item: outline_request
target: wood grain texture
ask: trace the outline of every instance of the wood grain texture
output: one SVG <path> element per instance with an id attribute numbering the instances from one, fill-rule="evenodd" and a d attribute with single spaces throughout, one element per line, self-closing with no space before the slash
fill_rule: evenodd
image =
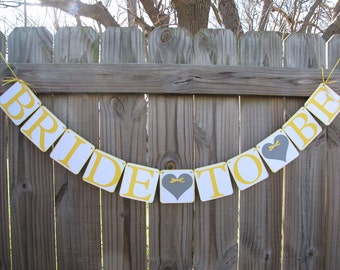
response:
<path id="1" fill-rule="evenodd" d="M 238 216 L 238 192 L 234 185 L 234 194 L 230 196 L 207 202 L 200 201 L 198 194 L 195 202 L 194 237 L 193 245 L 194 269 L 237 269 L 238 239 L 237 240 Z M 194 100 L 195 110 L 194 128 L 195 150 L 195 168 L 225 161 L 238 153 L 238 143 L 239 131 L 238 127 L 239 121 L 239 110 L 238 97 L 215 97 L 211 96 L 197 95 Z M 193 56 L 195 63 L 210 66 L 213 64 L 222 65 L 237 65 L 238 57 L 237 41 L 234 34 L 229 30 L 201 30 L 194 38 L 194 52 Z"/>
<path id="2" fill-rule="evenodd" d="M 8 137 L 8 121 L 9 121 L 4 112 L 1 111 L 0 114 L 0 221 L 1 219 L 0 226 L 0 270 L 5 270 L 10 269 L 11 265 L 10 258 L 10 233 L 9 229 L 8 192 L 8 186 L 9 184 L 7 174 L 7 161 L 8 153 L 7 155 Z M 5 57 L 5 37 L 0 31 L 0 51 Z M 0 60 L 0 64 L 4 64 L 2 60 Z"/>
<path id="3" fill-rule="evenodd" d="M 56 228 L 57 253 L 58 265 L 58 269 L 78 269 L 80 270 L 101 269 L 101 239 L 100 216 L 100 191 L 98 188 L 86 183 L 82 179 L 84 167 L 78 176 L 73 174 L 57 163 L 54 165 L 55 181 Z M 69 128 L 93 144 L 98 148 L 99 140 L 99 126 L 98 95 L 91 95 L 56 95 L 54 98 L 54 107 L 53 112 Z M 68 62 L 87 61 L 98 59 L 98 56 L 89 57 L 88 52 L 92 55 L 93 51 L 78 48 L 94 48 L 92 36 L 89 37 L 87 29 L 83 30 L 79 28 L 62 29 L 60 34 L 56 34 L 56 38 L 61 40 L 55 41 L 56 46 L 60 46 L 68 49 L 64 51 L 60 48 L 56 48 L 55 60 Z"/>
<path id="4" fill-rule="evenodd" d="M 9 216 L 8 205 L 9 207 L 8 185 L 9 185 L 7 173 L 7 160 L 8 156 L 7 152 L 8 142 L 8 119 L 5 114 L 1 110 L 0 115 L 0 221 L 1 219 L 0 226 L 0 270 L 5 270 L 10 269 L 11 265 L 10 258 L 10 243 Z"/>
<path id="5" fill-rule="evenodd" d="M 8 146 L 9 156 L 10 207 L 11 218 L 12 264 L 12 269 L 55 269 L 54 221 L 53 182 L 53 170 L 52 163 L 48 156 L 33 145 L 25 136 L 21 134 L 18 127 L 11 124 L 9 126 L 9 142 Z M 8 49 L 8 59 L 16 59 L 18 62 L 45 63 L 51 60 L 51 53 L 52 41 L 49 35 L 44 28 L 30 28 L 26 29 L 18 28 L 11 33 L 9 40 L 9 45 L 14 46 Z M 41 95 L 40 98 L 44 104 L 48 107 L 52 105 L 52 97 Z"/>
<path id="6" fill-rule="evenodd" d="M 193 96 L 180 97 L 176 96 L 171 96 L 149 95 L 149 121 L 148 125 L 149 135 L 149 165 L 161 169 L 184 169 L 193 167 Z M 159 195 L 157 193 L 154 203 L 150 204 L 150 269 L 188 269 L 192 268 L 193 211 L 193 204 L 161 204 L 159 201 Z M 190 63 L 192 60 L 192 39 L 190 34 L 184 29 L 158 29 L 150 34 L 149 45 L 149 61 L 152 63 Z"/>
<path id="7" fill-rule="evenodd" d="M 16 27 L 10 34 L 8 38 L 8 47 L 11 53 L 8 54 L 8 62 L 13 63 L 32 63 L 36 64 L 41 63 L 52 63 L 53 47 L 53 36 L 48 32 L 46 28 L 42 27 Z"/>
<path id="8" fill-rule="evenodd" d="M 301 153 L 297 160 L 293 162 L 286 167 L 285 191 L 284 221 L 283 228 L 284 232 L 283 261 L 283 269 L 324 269 L 325 251 L 324 244 L 325 224 L 325 194 L 327 182 L 327 144 L 327 133 L 325 128 L 320 135 Z M 324 48 L 324 42 L 313 36 L 304 38 L 297 34 L 298 39 L 294 40 L 294 47 L 287 46 L 285 51 L 286 66 L 307 66 L 313 68 L 319 67 L 324 62 L 325 56 L 321 52 Z M 287 98 L 285 106 L 286 116 L 287 120 L 304 104 L 305 100 L 297 98 Z M 295 55 L 294 59 L 287 55 Z M 296 51 L 300 47 L 305 49 Z M 311 42 L 307 44 L 307 40 Z"/>
<path id="9" fill-rule="evenodd" d="M 214 30 L 206 29 L 202 29 L 194 36 L 193 43 L 193 64 L 200 65 L 232 65 L 230 66 L 237 65 L 238 61 L 238 46 L 237 38 L 231 30 L 227 29 L 218 29 Z"/>
<path id="10" fill-rule="evenodd" d="M 55 34 L 54 41 L 54 63 L 98 63 L 99 55 L 99 37 L 95 30 L 89 27 L 63 27 Z"/>
<path id="11" fill-rule="evenodd" d="M 207 202 L 200 201 L 198 194 L 196 194 L 195 209 L 194 238 L 193 246 L 194 254 L 194 269 L 206 270 L 213 269 L 237 269 L 238 253 L 238 191 L 235 185 L 233 187 L 234 191 L 233 195 Z M 238 143 L 239 131 L 238 126 L 239 122 L 238 117 L 238 97 L 221 97 L 197 96 L 195 99 L 195 120 L 194 124 L 195 146 L 195 168 L 225 161 L 229 158 L 238 154 Z"/>
<path id="12" fill-rule="evenodd" d="M 327 174 L 326 197 L 325 233 L 324 237 L 325 243 L 325 264 L 324 268 L 327 269 L 334 270 L 338 268 L 340 264 L 340 257 L 337 255 L 340 254 L 340 245 L 338 239 L 340 239 L 340 225 L 339 221 L 340 217 L 340 205 L 339 201 L 340 187 L 339 183 L 340 175 L 339 165 L 340 147 L 340 117 L 337 117 L 327 129 Z"/>
<path id="13" fill-rule="evenodd" d="M 334 35 L 328 40 L 326 45 L 327 47 L 327 67 L 328 69 L 332 69 L 340 57 L 340 34 L 335 34 L 337 35 Z M 337 69 L 340 69 L 340 65 L 339 66 L 338 64 Z"/>
<path id="14" fill-rule="evenodd" d="M 309 34 L 291 33 L 287 38 L 284 43 L 285 49 L 284 62 L 284 66 L 288 68 L 317 68 L 324 67 L 326 58 L 325 55 L 325 42 L 320 35 L 314 34 Z"/>
<path id="15" fill-rule="evenodd" d="M 4 34 L 0 31 L 0 51 L 3 55 L 5 58 L 6 54 L 6 38 Z M 0 60 L 0 64 L 3 64 L 3 60 L 1 58 Z"/>
<path id="16" fill-rule="evenodd" d="M 240 42 L 240 63 L 242 66 L 265 67 L 282 67 L 282 60 L 280 54 L 282 51 L 282 41 L 280 36 L 275 32 L 247 32 L 241 37 Z"/>
<path id="17" fill-rule="evenodd" d="M 101 64 L 81 65 L 64 64 L 36 65 L 13 64 L 14 69 L 19 77 L 36 86 L 38 93 L 132 93 L 179 94 L 203 94 L 271 96 L 294 96 L 309 97 L 321 80 L 321 69 L 306 69 L 265 67 L 257 68 L 253 67 L 207 66 L 178 65 L 166 64 L 125 64 L 105 65 Z M 0 79 L 11 75 L 5 67 L 0 70 Z M 333 75 L 334 80 L 340 81 L 340 71 L 336 70 Z M 340 84 L 333 84 L 332 88 L 340 95 Z M 1 94 L 7 87 L 2 87 L 0 90 Z"/>
<path id="18" fill-rule="evenodd" d="M 339 165 L 340 149 L 340 117 L 338 116 L 326 130 L 327 134 L 327 174 L 326 197 L 326 224 L 324 240 L 325 238 L 325 269 L 336 270 L 340 264 L 340 245 L 338 239 L 340 239 L 340 205 L 339 201 L 340 187 L 339 183 L 340 175 Z M 328 66 L 333 67 L 340 56 L 340 35 L 335 35 L 327 42 L 328 50 Z"/>
<path id="19" fill-rule="evenodd" d="M 280 170 L 278 173 L 274 174 L 269 173 L 269 177 L 265 180 L 250 188 L 240 192 L 240 204 L 239 269 L 280 269 L 282 212 L 282 186 L 283 174 Z M 284 103 L 282 98 L 256 97 L 241 97 L 241 132 L 240 140 L 241 152 L 248 150 L 267 137 L 282 126 L 284 118 Z M 240 62 L 244 65 L 281 67 L 281 60 L 282 44 L 280 39 L 276 33 L 269 32 L 263 33 L 250 33 L 241 38 L 241 58 Z"/>
<path id="20" fill-rule="evenodd" d="M 146 208 L 145 203 L 124 198 L 118 195 L 120 186 L 118 186 L 115 193 L 102 192 L 102 223 L 103 245 L 103 255 L 104 269 L 120 269 L 124 270 L 133 269 L 146 269 L 147 254 L 146 247 Z M 133 163 L 146 165 L 147 133 L 146 127 L 147 119 L 147 105 L 144 95 L 132 95 L 107 94 L 100 97 L 100 127 L 101 149 L 113 155 Z M 108 28 L 104 34 L 103 38 L 102 63 L 141 63 L 145 62 L 145 47 L 144 38 L 141 32 L 136 28 Z"/>

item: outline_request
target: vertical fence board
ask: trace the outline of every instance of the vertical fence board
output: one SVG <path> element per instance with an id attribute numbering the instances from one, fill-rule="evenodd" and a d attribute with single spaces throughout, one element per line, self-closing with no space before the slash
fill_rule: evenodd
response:
<path id="1" fill-rule="evenodd" d="M 53 48 L 52 50 L 53 39 L 52 35 L 43 27 L 18 27 L 13 30 L 10 34 L 8 40 L 8 45 L 10 52 L 8 56 L 8 62 L 13 63 L 52 63 Z"/>
<path id="2" fill-rule="evenodd" d="M 63 27 L 55 34 L 54 61 L 56 63 L 97 63 L 99 58 L 99 39 L 98 35 L 92 28 L 88 27 Z"/>
<path id="3" fill-rule="evenodd" d="M 146 210 L 145 203 L 124 198 L 118 196 L 120 185 L 113 194 L 105 192 L 102 195 L 103 253 L 104 269 L 146 269 Z M 146 165 L 146 144 L 147 140 L 146 127 L 147 118 L 146 109 L 146 101 L 143 95 L 112 95 L 102 95 L 100 100 L 101 120 L 100 127 L 101 149 L 113 155 L 130 162 Z M 141 63 L 145 62 L 145 46 L 144 37 L 140 31 L 136 28 L 108 28 L 103 36 L 102 43 L 102 64 L 115 63 Z"/>
<path id="4" fill-rule="evenodd" d="M 340 175 L 339 165 L 340 147 L 340 118 L 339 115 L 327 129 L 327 173 L 328 179 L 326 187 L 326 217 L 325 242 L 325 264 L 324 269 L 336 270 L 340 264 L 340 245 L 338 239 L 340 239 L 340 205 L 339 201 L 340 187 L 339 183 Z M 340 56 L 340 35 L 338 34 L 329 39 L 327 43 L 328 49 L 328 70 L 333 67 Z M 336 70 L 339 71 L 340 67 L 339 65 Z"/>
<path id="5" fill-rule="evenodd" d="M 193 100 L 192 96 L 163 96 L 149 95 L 149 140 L 150 166 L 162 169 L 189 169 L 193 167 Z M 157 194 L 154 202 L 150 206 L 150 269 L 190 269 L 192 265 L 193 204 L 177 204 L 173 205 L 163 204 L 159 203 L 159 195 Z M 184 29 L 156 29 L 149 35 L 149 61 L 152 63 L 191 63 L 192 55 L 192 36 Z"/>
<path id="6" fill-rule="evenodd" d="M 325 186 L 328 178 L 327 175 L 326 145 L 327 141 L 326 131 L 324 129 L 322 134 L 317 138 L 304 150 L 300 154 L 299 158 L 286 167 L 285 193 L 284 238 L 283 263 L 283 269 L 291 270 L 298 269 L 324 269 L 324 254 L 323 239 L 325 231 Z M 318 68 L 324 62 L 325 56 L 325 46 L 323 41 L 318 39 L 313 35 L 305 35 L 293 34 L 286 40 L 285 47 L 285 62 L 288 67 L 303 67 Z M 287 121 L 304 103 L 306 99 L 295 98 L 286 98 L 286 103 L 285 107 Z M 311 89 L 311 94 L 315 89 Z"/>
<path id="7" fill-rule="evenodd" d="M 55 269 L 54 231 L 53 174 L 52 163 L 48 156 L 37 148 L 25 137 L 20 132 L 18 127 L 10 123 L 9 148 L 10 204 L 12 236 L 12 269 Z M 17 28 L 10 34 L 9 45 L 9 59 L 19 62 L 40 63 L 50 62 L 51 58 L 52 39 L 50 34 L 43 28 Z M 41 101 L 48 106 L 51 105 L 51 96 L 40 96 Z"/>
<path id="8" fill-rule="evenodd" d="M 194 41 L 193 48 L 194 52 L 193 57 L 193 64 L 201 65 L 201 64 L 205 65 L 209 64 L 218 65 L 237 65 L 238 61 L 238 57 L 237 38 L 230 29 L 225 30 L 219 29 L 220 30 L 201 29 L 194 37 Z"/>
<path id="9" fill-rule="evenodd" d="M 236 186 L 233 186 L 234 190 L 233 195 L 208 202 L 202 202 L 197 193 L 195 203 L 194 241 L 193 245 L 194 265 L 194 269 L 237 269 L 237 261 L 238 247 L 237 238 L 238 216 L 238 194 Z M 225 161 L 238 153 L 238 97 L 219 97 L 203 96 L 197 95 L 195 98 L 195 117 L 194 121 L 195 149 L 195 168 Z M 234 34 L 229 30 L 202 30 L 194 36 L 194 64 L 200 64 L 237 65 L 237 40 Z"/>
<path id="10" fill-rule="evenodd" d="M 340 34 L 335 34 L 337 35 L 334 35 L 328 40 L 326 45 L 327 47 L 327 68 L 330 69 L 334 66 L 340 57 Z M 339 66 L 338 64 L 337 69 L 340 69 L 340 65 Z"/>
<path id="11" fill-rule="evenodd" d="M 73 174 L 58 164 L 55 164 L 56 198 L 56 210 L 57 244 L 58 252 L 57 256 L 59 269 L 101 269 L 101 239 L 100 216 L 100 192 L 98 188 L 86 183 L 82 179 L 84 167 L 78 176 Z M 57 95 L 54 99 L 54 112 L 68 127 L 93 144 L 98 148 L 99 134 L 99 122 L 98 99 L 98 95 L 91 95 L 82 94 L 78 95 Z M 63 29 L 56 36 L 55 44 L 62 47 L 55 47 L 55 59 L 56 63 L 82 62 L 89 62 L 98 58 L 92 49 L 97 47 L 98 38 L 93 35 L 88 36 L 93 30 L 89 28 L 84 29 L 77 27 Z M 63 51 L 61 48 L 69 48 Z"/>
<path id="12" fill-rule="evenodd" d="M 281 241 L 282 203 L 282 180 L 283 176 L 282 171 L 275 174 L 269 173 L 269 177 L 265 180 L 248 189 L 240 192 L 240 210 L 239 269 L 280 269 Z M 248 150 L 275 131 L 283 124 L 283 98 L 271 98 L 241 97 L 241 152 Z M 267 33 L 255 33 L 251 32 L 241 38 L 240 44 L 241 50 L 240 60 L 242 65 L 261 66 L 268 66 L 281 67 L 281 59 L 282 45 L 280 37 L 276 34 L 271 32 Z"/>
<path id="13" fill-rule="evenodd" d="M 285 50 L 284 61 L 285 67 L 292 68 L 317 68 L 325 65 L 325 43 L 321 36 L 316 34 L 302 34 L 294 33 L 289 35 L 285 41 Z"/>
<path id="14" fill-rule="evenodd" d="M 0 270 L 6 270 L 11 268 L 10 257 L 9 219 L 8 204 L 8 189 L 7 166 L 7 156 L 8 134 L 8 119 L 4 113 L 0 111 L 0 222 Z M 5 57 L 5 37 L 0 31 L 0 51 Z M 0 60 L 1 67 L 4 61 Z"/>

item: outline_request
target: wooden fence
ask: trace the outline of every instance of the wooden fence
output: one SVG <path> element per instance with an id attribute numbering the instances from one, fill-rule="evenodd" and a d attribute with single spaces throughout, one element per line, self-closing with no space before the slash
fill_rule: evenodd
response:
<path id="1" fill-rule="evenodd" d="M 7 37 L 8 60 L 19 77 L 35 85 L 38 96 L 49 109 L 69 127 L 104 151 L 130 162 L 158 168 L 193 168 L 224 161 L 252 147 L 276 130 L 301 107 L 321 81 L 320 66 L 332 67 L 340 55 L 340 36 L 335 36 L 326 43 L 317 35 L 292 34 L 284 40 L 275 32 L 248 32 L 239 41 L 229 30 L 203 30 L 193 37 L 184 29 L 155 29 L 146 40 L 136 28 L 109 28 L 100 37 L 92 28 L 62 28 L 54 37 L 43 28 L 17 28 Z M 4 113 L 0 111 L 0 269 L 64 270 L 125 269 L 232 269 L 249 270 L 339 269 L 340 261 L 340 209 L 339 196 L 340 120 L 339 116 L 329 127 L 324 127 L 320 136 L 290 164 L 261 183 L 240 192 L 234 184 L 234 195 L 202 203 L 197 195 L 194 204 L 161 205 L 157 194 L 154 203 L 148 205 L 100 190 L 82 180 L 83 171 L 75 176 L 49 158 L 50 151 L 43 153 L 24 137 Z M 333 77 L 339 82 L 330 86 L 340 94 L 340 75 L 337 69 Z M 11 74 L 2 62 L 0 73 L 1 79 Z M 5 52 L 5 37 L 0 33 L 0 49 Z M 1 94 L 9 87 L 1 87 Z"/>

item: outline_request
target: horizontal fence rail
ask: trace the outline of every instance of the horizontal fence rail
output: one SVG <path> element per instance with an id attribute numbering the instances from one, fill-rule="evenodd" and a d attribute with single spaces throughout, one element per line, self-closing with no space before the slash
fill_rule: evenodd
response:
<path id="1" fill-rule="evenodd" d="M 250 32 L 238 39 L 228 30 L 203 29 L 194 37 L 184 29 L 156 29 L 146 37 L 136 28 L 108 28 L 100 37 L 93 29 L 85 27 L 68 27 L 60 29 L 53 37 L 45 28 L 16 28 L 7 38 L 0 33 L 0 49 L 19 78 L 33 85 L 37 95 L 44 105 L 68 127 L 90 142 L 97 148 L 127 161 L 160 169 L 191 169 L 225 161 L 251 148 L 277 130 L 299 109 L 322 81 L 320 68 L 324 67 L 326 76 L 340 56 L 340 36 L 336 35 L 326 42 L 318 35 L 292 34 L 283 40 L 279 34 L 270 32 Z M 103 191 L 82 180 L 84 169 L 76 176 L 49 158 L 51 150 L 44 153 L 34 146 L 1 111 L 0 116 L 0 270 L 19 269 L 89 269 L 195 269 L 199 270 L 244 269 L 337 269 L 340 264 L 339 247 L 340 217 L 339 189 L 340 121 L 339 115 L 329 127 L 322 125 L 322 132 L 307 148 L 299 153 L 299 157 L 277 173 L 270 173 L 266 180 L 240 192 L 233 181 L 233 195 L 205 202 L 200 201 L 198 191 L 194 203 L 180 204 L 161 204 L 158 190 L 154 202 L 150 204 L 119 197 L 120 183 L 114 193 Z M 340 75 L 338 67 L 332 77 L 339 82 L 328 85 L 340 95 Z M 0 80 L 12 75 L 7 66 L 0 61 Z M 0 90 L 1 95 L 11 86 L 6 84 Z"/>

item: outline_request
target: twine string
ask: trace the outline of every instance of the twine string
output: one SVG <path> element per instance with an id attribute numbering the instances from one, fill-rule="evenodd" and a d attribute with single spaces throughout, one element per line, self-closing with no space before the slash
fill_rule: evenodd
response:
<path id="1" fill-rule="evenodd" d="M 2 53 L 0 51 L 0 56 L 1 58 L 5 64 L 7 68 L 8 68 L 12 75 L 12 77 L 7 77 L 3 79 L 2 87 L 3 86 L 9 84 L 18 82 L 24 86 L 25 86 L 29 88 L 34 91 L 34 86 L 32 84 L 28 83 L 21 79 L 19 79 L 14 71 L 8 63 Z"/>
<path id="2" fill-rule="evenodd" d="M 337 61 L 331 70 L 329 74 L 325 80 L 324 68 L 321 69 L 322 81 L 324 85 L 328 85 L 337 82 L 334 80 L 335 81 L 330 81 L 334 72 L 339 64 L 340 64 L 340 56 Z"/>

